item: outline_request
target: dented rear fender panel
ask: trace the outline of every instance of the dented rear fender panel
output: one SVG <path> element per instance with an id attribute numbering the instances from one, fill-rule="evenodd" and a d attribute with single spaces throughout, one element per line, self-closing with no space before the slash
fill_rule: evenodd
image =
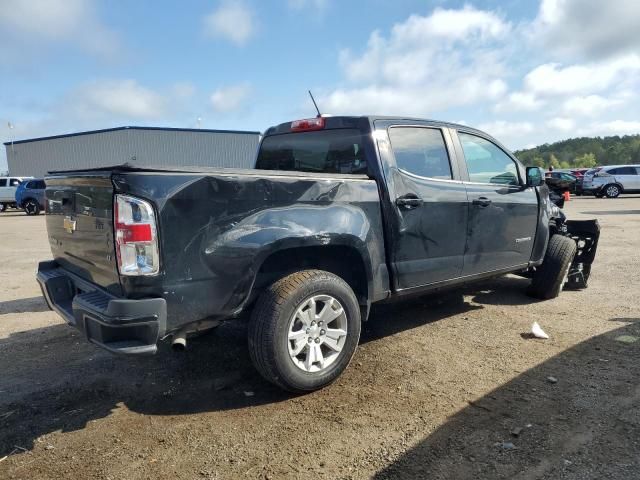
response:
<path id="1" fill-rule="evenodd" d="M 156 277 L 121 277 L 122 287 L 127 298 L 163 297 L 167 303 L 167 327 L 169 331 L 189 322 L 212 316 L 223 318 L 239 313 L 250 297 L 256 275 L 265 259 L 275 252 L 292 248 L 333 245 L 348 247 L 357 251 L 366 267 L 368 298 L 381 298 L 388 290 L 388 275 L 379 275 L 386 270 L 379 194 L 375 181 L 362 177 L 306 174 L 302 176 L 255 170 L 250 173 L 190 174 L 151 172 L 129 172 L 113 175 L 115 192 L 133 195 L 150 201 L 157 210 L 162 274 Z"/>

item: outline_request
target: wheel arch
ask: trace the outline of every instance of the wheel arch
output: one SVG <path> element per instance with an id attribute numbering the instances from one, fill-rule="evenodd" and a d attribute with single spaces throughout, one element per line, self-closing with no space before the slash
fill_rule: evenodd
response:
<path id="1" fill-rule="evenodd" d="M 621 183 L 617 181 L 612 181 L 614 182 L 609 182 L 604 185 L 601 189 L 601 193 L 602 191 L 604 193 L 609 186 L 613 185 L 617 186 L 620 190 L 620 193 L 624 193 L 624 187 Z"/>
<path id="2" fill-rule="evenodd" d="M 315 269 L 327 271 L 340 277 L 352 288 L 361 307 L 362 313 L 362 320 L 366 320 L 371 302 L 372 288 L 372 272 L 371 261 L 366 250 L 362 245 L 360 249 L 352 243 L 342 242 L 324 243 L 298 245 L 285 243 L 278 248 L 274 248 L 265 255 L 261 257 L 255 268 L 255 275 L 248 302 L 254 301 L 267 286 L 291 273 L 301 270 Z"/>

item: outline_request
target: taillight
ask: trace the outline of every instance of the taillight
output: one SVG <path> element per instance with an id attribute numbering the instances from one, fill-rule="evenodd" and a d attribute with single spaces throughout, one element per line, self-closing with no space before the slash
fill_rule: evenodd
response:
<path id="1" fill-rule="evenodd" d="M 325 124 L 325 119 L 322 117 L 316 117 L 314 118 L 298 120 L 292 122 L 290 127 L 292 132 L 307 131 L 320 130 L 324 128 Z"/>
<path id="2" fill-rule="evenodd" d="M 152 207 L 148 202 L 134 197 L 123 195 L 116 195 L 114 203 L 114 219 L 115 239 L 118 268 L 121 275 L 135 276 L 146 275 L 156 275 L 159 271 L 159 256 L 155 215 Z"/>

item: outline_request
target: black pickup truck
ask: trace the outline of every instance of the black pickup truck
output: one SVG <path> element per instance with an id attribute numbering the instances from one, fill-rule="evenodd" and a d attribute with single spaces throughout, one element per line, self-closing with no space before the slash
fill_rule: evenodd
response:
<path id="1" fill-rule="evenodd" d="M 254 170 L 138 168 L 128 165 L 84 171 L 54 172 L 46 178 L 46 220 L 53 261 L 40 262 L 37 277 L 49 306 L 86 335 L 88 340 L 115 353 L 135 355 L 156 353 L 158 341 L 169 337 L 176 347 L 186 347 L 187 336 L 250 311 L 248 342 L 252 362 L 265 378 L 290 391 L 312 391 L 334 381 L 348 365 L 357 347 L 362 321 L 366 321 L 372 303 L 436 291 L 503 274 L 515 273 L 531 277 L 530 295 L 544 299 L 556 297 L 563 287 L 586 288 L 600 230 L 596 221 L 568 221 L 550 200 L 541 169 L 525 167 L 506 149 L 486 133 L 461 125 L 398 117 L 319 117 L 282 124 L 265 131 Z"/>

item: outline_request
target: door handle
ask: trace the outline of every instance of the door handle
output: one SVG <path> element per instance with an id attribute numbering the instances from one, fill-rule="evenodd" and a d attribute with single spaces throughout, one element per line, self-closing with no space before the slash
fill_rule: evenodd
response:
<path id="1" fill-rule="evenodd" d="M 396 205 L 403 208 L 410 209 L 418 207 L 423 204 L 423 200 L 417 196 L 413 194 L 409 194 L 403 196 L 396 199 Z"/>
<path id="2" fill-rule="evenodd" d="M 472 202 L 473 205 L 476 205 L 481 207 L 485 207 L 489 206 L 492 202 L 491 200 L 485 197 L 479 197 L 478 199 L 474 199 Z"/>

